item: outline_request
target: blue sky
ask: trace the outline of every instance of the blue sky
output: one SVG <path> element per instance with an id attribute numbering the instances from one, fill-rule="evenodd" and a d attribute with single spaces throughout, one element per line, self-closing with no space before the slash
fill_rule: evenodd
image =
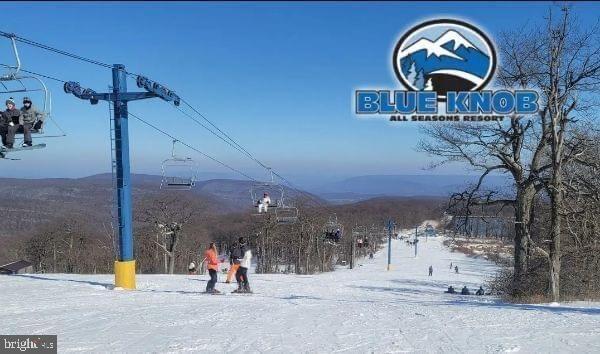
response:
<path id="1" fill-rule="evenodd" d="M 427 165 L 427 157 L 413 150 L 420 137 L 417 124 L 391 124 L 382 120 L 362 121 L 353 115 L 353 89 L 374 87 L 399 88 L 391 67 L 391 53 L 397 39 L 404 30 L 421 20 L 445 16 L 461 18 L 478 24 L 492 37 L 512 27 L 541 21 L 551 3 L 452 3 L 448 2 L 356 3 L 152 3 L 24 3 L 2 4 L 4 13 L 1 30 L 108 63 L 124 63 L 129 71 L 143 74 L 175 90 L 260 159 L 282 173 L 302 183 L 368 174 L 420 174 Z M 59 83 L 48 81 L 54 97 L 53 115 L 69 134 L 67 138 L 48 140 L 48 149 L 13 155 L 24 160 L 15 162 L 1 161 L 0 175 L 18 177 L 75 177 L 110 171 L 110 155 L 107 104 L 94 106 L 63 93 Z M 258 178 L 265 175 L 256 165 L 160 100 L 130 103 L 130 110 L 202 150 Z M 75 81 L 99 91 L 104 90 L 111 81 L 110 71 L 21 44 L 23 68 Z M 132 119 L 130 124 L 133 172 L 159 174 L 161 161 L 170 154 L 170 140 Z M 594 22 L 599 16 L 600 4 L 578 2 L 575 6 L 581 25 Z M 190 151 L 180 149 L 181 153 L 197 158 L 202 172 L 230 175 L 228 171 Z M 0 44 L 0 62 L 11 62 L 8 41 Z M 433 171 L 441 174 L 464 173 L 464 167 L 455 166 Z"/>

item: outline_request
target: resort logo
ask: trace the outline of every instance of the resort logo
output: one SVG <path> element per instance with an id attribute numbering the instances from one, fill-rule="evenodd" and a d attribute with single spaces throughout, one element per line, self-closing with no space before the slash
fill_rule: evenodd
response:
<path id="1" fill-rule="evenodd" d="M 409 30 L 398 42 L 395 48 L 393 58 L 393 67 L 398 78 L 403 85 L 409 89 L 416 91 L 436 91 L 439 99 L 445 99 L 447 91 L 473 91 L 483 89 L 492 78 L 496 67 L 496 53 L 492 43 L 483 32 L 471 25 L 457 20 L 436 20 L 423 23 Z"/>
<path id="2" fill-rule="evenodd" d="M 535 91 L 525 90 L 510 91 L 506 90 L 484 90 L 494 78 L 497 62 L 497 57 L 493 42 L 484 32 L 471 24 L 453 19 L 437 19 L 424 22 L 408 30 L 397 42 L 393 52 L 392 65 L 396 76 L 406 90 L 356 90 L 355 95 L 355 112 L 360 115 L 390 115 L 392 121 L 501 121 L 507 113 L 526 114 L 536 112 L 538 108 L 537 101 L 538 96 Z M 437 110 L 445 106 L 440 116 Z"/>

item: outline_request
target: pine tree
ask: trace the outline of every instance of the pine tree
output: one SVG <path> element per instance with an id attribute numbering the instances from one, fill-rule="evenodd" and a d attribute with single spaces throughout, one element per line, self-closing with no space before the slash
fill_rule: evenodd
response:
<path id="1" fill-rule="evenodd" d="M 414 82 L 416 75 L 416 69 L 415 64 L 413 61 L 407 73 L 406 77 L 408 82 L 412 84 Z"/>
<path id="2" fill-rule="evenodd" d="M 423 90 L 426 91 L 433 91 L 433 87 L 431 78 L 429 78 Z"/>
<path id="3" fill-rule="evenodd" d="M 423 90 L 424 86 L 424 77 L 423 70 L 420 70 L 415 78 L 413 82 L 413 86 L 418 89 L 421 90 Z"/>

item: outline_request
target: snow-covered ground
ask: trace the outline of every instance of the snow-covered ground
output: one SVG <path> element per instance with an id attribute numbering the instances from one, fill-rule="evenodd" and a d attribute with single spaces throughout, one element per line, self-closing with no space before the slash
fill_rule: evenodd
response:
<path id="1" fill-rule="evenodd" d="M 306 276 L 286 275 L 252 275 L 251 282 L 256 294 L 215 296 L 201 294 L 205 286 L 206 276 L 138 275 L 138 291 L 110 291 L 113 275 L 72 275 L 54 274 L 11 276 L 0 276 L 0 334 L 58 334 L 59 352 L 248 352 L 307 353 L 468 352 L 472 353 L 493 352 L 600 352 L 600 304 L 570 304 L 557 307 L 547 306 L 505 304 L 492 297 L 450 295 L 442 292 L 449 286 L 477 288 L 494 269 L 492 264 L 451 252 L 442 245 L 441 238 L 420 241 L 418 259 L 413 257 L 414 251 L 401 240 L 392 243 L 392 271 L 386 271 L 387 249 L 378 253 L 373 260 L 362 260 L 355 270 L 342 269 L 332 273 Z M 455 274 L 449 268 L 450 261 L 459 266 L 460 274 Z M 218 283 L 220 290 L 233 290 L 233 285 Z M 429 264 L 434 266 L 433 277 L 426 275 Z"/>

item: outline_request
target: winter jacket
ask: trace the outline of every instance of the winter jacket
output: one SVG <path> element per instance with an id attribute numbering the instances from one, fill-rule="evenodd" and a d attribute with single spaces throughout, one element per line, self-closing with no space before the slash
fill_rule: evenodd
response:
<path id="1" fill-rule="evenodd" d="M 234 265 L 235 264 L 240 264 L 240 260 L 243 256 L 243 254 L 242 247 L 244 247 L 245 246 L 243 246 L 238 247 L 234 248 L 231 254 L 231 259 Z"/>
<path id="2" fill-rule="evenodd" d="M 41 111 L 40 113 L 33 105 L 28 109 L 24 107 L 21 108 L 22 118 L 22 124 L 32 124 L 39 120 L 43 121 L 44 115 Z"/>
<path id="3" fill-rule="evenodd" d="M 268 196 L 264 197 L 260 199 L 260 204 L 266 205 L 270 205 L 271 203 L 271 198 Z"/>
<path id="4" fill-rule="evenodd" d="M 250 249 L 246 249 L 244 253 L 243 259 L 242 259 L 240 263 L 240 267 L 248 269 L 251 266 L 252 254 Z"/>
<path id="5" fill-rule="evenodd" d="M 15 108 L 13 109 L 7 109 L 6 111 L 2 112 L 2 117 L 4 124 L 5 125 L 9 125 L 11 121 L 12 122 L 16 125 L 20 124 L 24 121 L 22 121 L 21 110 Z"/>
<path id="6" fill-rule="evenodd" d="M 218 259 L 217 255 L 215 251 L 211 249 L 207 249 L 209 250 L 206 250 L 205 255 L 207 266 L 208 269 L 212 269 L 216 271 L 218 271 L 219 262 Z"/>
<path id="7" fill-rule="evenodd" d="M 7 109 L 6 111 L 2 112 L 0 119 L 0 126 L 4 126 L 4 127 L 8 126 L 11 122 L 15 125 L 23 124 L 22 123 L 22 118 L 21 111 L 15 108 L 11 110 Z"/>

